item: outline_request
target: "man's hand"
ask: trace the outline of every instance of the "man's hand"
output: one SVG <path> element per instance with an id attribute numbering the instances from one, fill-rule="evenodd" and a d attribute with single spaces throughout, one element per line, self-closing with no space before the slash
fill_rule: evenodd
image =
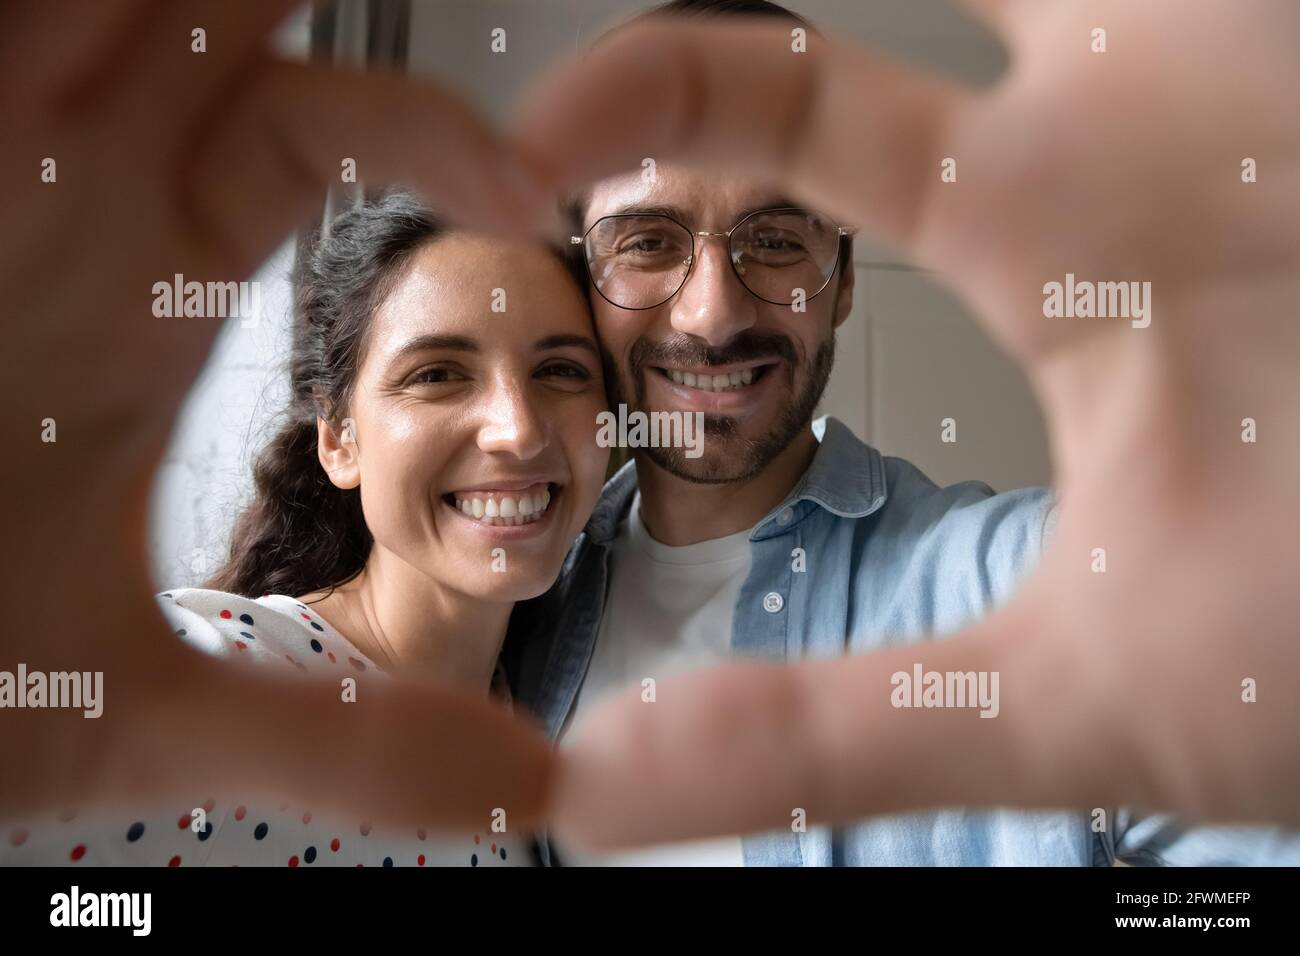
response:
<path id="1" fill-rule="evenodd" d="M 1013 603 L 949 640 L 794 668 L 739 664 L 663 683 L 652 707 L 629 695 L 611 704 L 564 756 L 556 832 L 594 847 L 787 826 L 796 806 L 822 822 L 938 805 L 1097 806 L 1126 803 L 1200 818 L 1300 822 L 1300 552 L 1295 541 L 1300 465 L 1300 110 L 1300 10 L 1291 2 L 1148 3 L 971 3 L 1008 44 L 1011 67 L 992 89 L 970 92 L 830 38 L 809 36 L 807 53 L 792 53 L 789 27 L 733 24 L 648 25 L 625 29 L 549 78 L 526 104 L 516 133 L 523 149 L 566 187 L 638 165 L 645 155 L 783 183 L 812 203 L 874 232 L 947 279 L 1027 372 L 1049 418 L 1062 512 L 1053 547 Z M 1002 714 L 990 721 L 971 710 L 894 709 L 889 676 L 918 662 L 930 671 L 999 671 Z M 1150 284 L 1149 327 L 1143 317 L 1049 318 L 1048 284 L 1069 279 Z M 943 180 L 944 160 L 955 160 L 956 181 Z M 1096 549 L 1105 549 L 1105 573 L 1095 573 Z"/>

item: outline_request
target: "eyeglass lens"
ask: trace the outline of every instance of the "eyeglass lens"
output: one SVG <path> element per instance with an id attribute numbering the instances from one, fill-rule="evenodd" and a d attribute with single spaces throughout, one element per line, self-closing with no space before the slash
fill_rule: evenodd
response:
<path id="1" fill-rule="evenodd" d="M 671 298 L 682 286 L 690 270 L 696 237 L 680 223 L 663 215 L 621 215 L 602 218 L 589 230 L 583 245 L 593 282 L 602 297 L 623 308 L 640 309 L 659 305 Z M 837 264 L 840 237 L 838 228 L 817 214 L 802 210 L 782 210 L 758 213 L 743 220 L 732 232 L 729 241 L 732 265 L 741 282 L 759 299 L 788 306 L 800 297 L 811 298 L 826 286 Z"/>

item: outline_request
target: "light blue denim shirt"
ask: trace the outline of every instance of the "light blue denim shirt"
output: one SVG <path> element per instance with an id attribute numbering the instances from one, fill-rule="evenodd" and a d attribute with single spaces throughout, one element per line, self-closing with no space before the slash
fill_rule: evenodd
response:
<path id="1" fill-rule="evenodd" d="M 1053 500 L 1048 489 L 1025 489 L 998 495 L 982 483 L 970 481 L 940 489 L 908 461 L 882 456 L 832 417 L 812 425 L 820 443 L 811 466 L 783 502 L 751 530 L 752 568 L 737 597 L 730 648 L 738 656 L 790 662 L 862 652 L 934 639 L 953 632 L 1010 598 L 1023 574 L 1036 563 L 1050 534 Z M 957 809 L 874 818 L 842 827 L 811 826 L 803 834 L 787 829 L 745 836 L 743 849 L 746 865 L 1110 865 L 1117 859 L 1136 864 L 1220 865 L 1300 863 L 1300 835 L 1271 828 L 1186 827 L 1171 818 L 1107 807 L 1107 826 L 1095 833 L 1089 813 Z M 538 717 L 554 742 L 575 702 L 597 638 L 608 583 L 610 547 L 635 495 L 637 475 L 631 462 L 610 480 L 587 526 L 568 555 L 556 585 L 544 595 L 516 607 L 504 653 L 516 699 Z M 794 548 L 806 550 L 806 572 L 793 571 Z M 538 839 L 542 862 L 554 862 L 545 836 Z"/>

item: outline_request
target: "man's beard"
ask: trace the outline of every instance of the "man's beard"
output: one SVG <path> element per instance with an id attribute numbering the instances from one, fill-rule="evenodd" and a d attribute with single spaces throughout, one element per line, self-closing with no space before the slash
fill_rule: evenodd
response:
<path id="1" fill-rule="evenodd" d="M 799 367 L 796 350 L 787 336 L 767 333 L 743 333 L 722 349 L 706 348 L 683 334 L 655 344 L 642 339 L 633 345 L 628 362 L 634 400 L 629 401 L 627 383 L 610 354 L 602 346 L 602 357 L 613 406 L 626 405 L 630 414 L 635 411 L 650 412 L 645 406 L 645 376 L 648 368 L 674 365 L 719 366 L 731 363 L 766 358 L 781 358 L 788 388 L 794 393 L 797 371 L 804 370 L 803 385 L 782 410 L 766 434 L 757 438 L 741 438 L 734 417 L 705 413 L 704 455 L 687 459 L 684 448 L 644 447 L 637 450 L 666 472 L 690 482 L 708 484 L 746 481 L 763 471 L 809 425 L 828 382 L 834 361 L 834 331 L 820 344 L 811 362 Z"/>

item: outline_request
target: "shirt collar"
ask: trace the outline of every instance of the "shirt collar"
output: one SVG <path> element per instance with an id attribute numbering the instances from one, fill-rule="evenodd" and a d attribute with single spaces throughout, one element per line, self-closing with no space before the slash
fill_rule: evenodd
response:
<path id="1" fill-rule="evenodd" d="M 809 468 L 788 496 L 782 506 L 788 506 L 801 500 L 811 501 L 842 517 L 863 517 L 880 508 L 888 497 L 883 459 L 878 451 L 860 440 L 838 419 L 826 415 L 812 423 L 814 433 L 819 440 L 819 447 Z"/>
<path id="2" fill-rule="evenodd" d="M 812 428 L 819 444 L 811 465 L 784 500 L 755 527 L 753 537 L 766 536 L 767 525 L 786 508 L 791 508 L 801 501 L 811 502 L 841 517 L 854 518 L 866 516 L 879 509 L 886 502 L 887 490 L 883 459 L 878 451 L 860 440 L 839 420 L 828 415 L 813 421 Z M 637 487 L 635 464 L 634 459 L 621 467 L 607 483 L 584 532 L 592 544 L 605 546 L 612 544 L 620 524 L 630 509 Z"/>
<path id="3" fill-rule="evenodd" d="M 630 509 L 637 487 L 635 460 L 630 459 L 609 479 L 585 528 L 584 532 L 592 543 L 598 545 L 611 545 L 619 525 Z"/>

